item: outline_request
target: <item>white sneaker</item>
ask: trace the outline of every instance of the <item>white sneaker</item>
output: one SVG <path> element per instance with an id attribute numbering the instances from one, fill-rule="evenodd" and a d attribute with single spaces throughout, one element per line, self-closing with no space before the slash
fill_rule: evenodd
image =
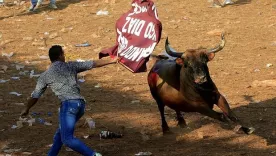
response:
<path id="1" fill-rule="evenodd" d="M 33 12 L 35 7 L 36 6 L 31 5 L 28 11 L 31 12 Z"/>
<path id="2" fill-rule="evenodd" d="M 221 8 L 221 5 L 219 1 L 217 0 L 213 0 L 213 2 L 212 7 L 217 8 Z"/>
<path id="3" fill-rule="evenodd" d="M 57 4 L 50 3 L 49 7 L 53 9 L 57 9 L 59 8 L 55 5 Z"/>
<path id="4" fill-rule="evenodd" d="M 40 5 L 42 4 L 43 0 L 38 0 L 36 5 L 33 9 L 33 11 L 37 10 Z"/>
<path id="5" fill-rule="evenodd" d="M 234 2 L 230 0 L 225 0 L 223 3 L 223 5 L 229 5 L 234 4 Z"/>
<path id="6" fill-rule="evenodd" d="M 102 154 L 96 152 L 94 155 L 95 156 L 102 156 Z"/>

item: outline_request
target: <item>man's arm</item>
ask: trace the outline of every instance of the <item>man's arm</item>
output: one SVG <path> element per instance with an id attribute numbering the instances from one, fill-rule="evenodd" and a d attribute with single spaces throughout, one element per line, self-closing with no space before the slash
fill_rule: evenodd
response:
<path id="1" fill-rule="evenodd" d="M 27 116 L 29 113 L 29 109 L 35 105 L 37 103 L 38 99 L 39 98 L 29 98 L 26 106 L 22 111 L 20 115 L 23 117 Z"/>
<path id="2" fill-rule="evenodd" d="M 107 65 L 116 63 L 118 60 L 117 58 L 113 58 L 115 59 L 103 60 L 94 60 L 93 63 L 93 68 L 101 67 Z"/>
<path id="3" fill-rule="evenodd" d="M 23 117 L 27 115 L 28 115 L 29 111 L 29 109 L 35 105 L 40 97 L 45 91 L 47 88 L 47 84 L 46 84 L 43 76 L 41 74 L 41 77 L 39 77 L 35 90 L 33 91 L 30 98 L 28 98 L 27 104 L 25 108 L 22 110 L 21 115 Z"/>
<path id="4" fill-rule="evenodd" d="M 118 61 L 117 57 L 115 58 L 111 58 L 104 60 L 105 59 L 98 60 L 79 62 L 69 62 L 70 65 L 75 69 L 77 73 L 92 69 L 93 68 L 101 67 L 109 64 L 113 64 L 117 62 Z"/>

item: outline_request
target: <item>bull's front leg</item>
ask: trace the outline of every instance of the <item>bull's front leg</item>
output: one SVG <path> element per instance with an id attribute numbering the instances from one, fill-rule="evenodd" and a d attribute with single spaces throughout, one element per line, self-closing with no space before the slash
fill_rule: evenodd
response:
<path id="1" fill-rule="evenodd" d="M 229 106 L 229 105 L 224 96 L 220 95 L 219 96 L 218 100 L 217 105 L 222 111 L 225 115 L 226 116 L 232 121 L 235 122 L 239 122 L 238 118 L 236 116 L 232 111 Z"/>
<path id="2" fill-rule="evenodd" d="M 229 119 L 235 123 L 239 124 L 238 127 L 240 127 L 236 130 L 242 129 L 246 134 L 250 134 L 254 132 L 255 129 L 253 127 L 249 127 L 249 128 L 242 125 L 244 124 L 241 124 L 241 121 L 239 121 L 235 114 L 234 114 L 230 108 L 228 103 L 225 98 L 225 97 L 220 94 L 218 99 L 217 106 L 223 111 L 224 115 L 228 117 Z"/>

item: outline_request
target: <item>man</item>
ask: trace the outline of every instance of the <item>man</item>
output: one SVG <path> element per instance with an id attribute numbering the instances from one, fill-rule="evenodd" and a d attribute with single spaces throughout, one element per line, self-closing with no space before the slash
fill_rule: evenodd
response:
<path id="1" fill-rule="evenodd" d="M 4 0 L 0 0 L 0 6 L 4 6 Z"/>
<path id="2" fill-rule="evenodd" d="M 40 5 L 42 4 L 43 0 L 31 0 L 31 8 L 30 6 L 29 11 L 32 11 L 30 12 L 37 10 Z M 50 0 L 50 2 L 49 7 L 53 9 L 57 9 L 56 2 L 56 0 Z"/>
<path id="3" fill-rule="evenodd" d="M 61 46 L 56 45 L 51 47 L 49 51 L 49 55 L 51 62 L 51 66 L 46 71 L 42 73 L 38 80 L 35 90 L 31 93 L 31 98 L 29 98 L 26 106 L 21 113 L 21 116 L 24 117 L 29 113 L 29 109 L 36 104 L 41 95 L 45 92 L 46 88 L 49 86 L 55 94 L 61 101 L 59 116 L 59 126 L 54 137 L 54 142 L 48 154 L 50 156 L 57 156 L 63 144 L 77 152 L 85 156 L 101 156 L 101 154 L 94 151 L 87 146 L 80 140 L 73 136 L 75 124 L 81 118 L 84 113 L 85 106 L 85 102 L 84 98 L 80 94 L 80 89 L 77 83 L 77 73 L 85 71 L 90 69 L 104 66 L 110 64 L 116 63 L 117 59 L 105 60 L 100 60 L 80 62 L 65 62 L 64 52 Z"/>

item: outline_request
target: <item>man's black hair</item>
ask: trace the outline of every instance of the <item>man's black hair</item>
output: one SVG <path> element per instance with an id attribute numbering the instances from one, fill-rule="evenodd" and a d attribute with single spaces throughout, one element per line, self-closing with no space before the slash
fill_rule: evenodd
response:
<path id="1" fill-rule="evenodd" d="M 49 57 L 51 61 L 52 62 L 53 62 L 59 59 L 59 55 L 60 57 L 63 53 L 62 47 L 58 45 L 53 45 L 49 50 Z"/>

